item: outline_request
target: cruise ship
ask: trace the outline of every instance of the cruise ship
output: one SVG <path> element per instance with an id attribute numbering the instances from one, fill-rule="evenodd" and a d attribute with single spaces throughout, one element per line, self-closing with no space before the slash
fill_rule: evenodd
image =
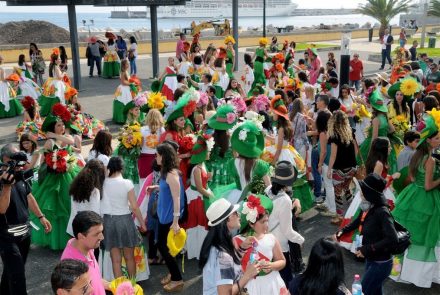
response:
<path id="1" fill-rule="evenodd" d="M 158 18 L 232 18 L 232 0 L 193 0 L 188 2 L 183 6 L 162 6 L 157 8 Z M 293 0 L 266 0 L 266 15 L 269 17 L 288 16 L 299 6 L 291 1 Z M 263 13 L 263 0 L 239 0 L 239 17 L 261 17 Z M 149 8 L 145 11 L 134 10 L 130 11 L 128 8 L 125 10 L 115 10 L 111 12 L 111 18 L 149 18 Z"/>

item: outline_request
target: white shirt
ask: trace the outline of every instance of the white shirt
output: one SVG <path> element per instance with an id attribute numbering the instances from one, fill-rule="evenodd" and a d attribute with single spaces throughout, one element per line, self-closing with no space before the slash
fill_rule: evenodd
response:
<path id="1" fill-rule="evenodd" d="M 98 154 L 95 150 L 91 150 L 88 156 L 87 161 L 94 159 L 96 159 L 103 163 L 104 166 L 107 167 L 109 161 L 109 157 L 106 155 L 102 154 Z"/>
<path id="2" fill-rule="evenodd" d="M 388 45 L 386 45 L 389 35 L 384 35 L 383 40 L 382 49 L 386 49 L 386 46 Z"/>
<path id="3" fill-rule="evenodd" d="M 138 55 L 137 48 L 137 43 L 131 43 L 130 48 L 131 52 L 132 50 L 135 57 L 139 56 Z"/>
<path id="4" fill-rule="evenodd" d="M 213 85 L 210 83 L 206 84 L 204 83 L 198 83 L 199 92 L 200 91 L 205 93 L 210 85 L 211 86 Z"/>
<path id="5" fill-rule="evenodd" d="M 100 192 L 96 187 L 91 193 L 89 201 L 79 203 L 75 201 L 72 198 L 71 205 L 71 212 L 66 231 L 69 235 L 74 236 L 72 226 L 73 219 L 74 219 L 78 212 L 83 211 L 92 211 L 98 213 L 96 214 L 100 214 Z"/>
<path id="6" fill-rule="evenodd" d="M 103 198 L 101 204 L 101 213 L 111 215 L 125 215 L 131 213 L 129 207 L 128 196 L 128 192 L 134 188 L 133 184 L 130 180 L 126 179 L 120 176 L 113 178 L 107 177 L 104 182 L 103 189 Z"/>
<path id="7" fill-rule="evenodd" d="M 271 186 L 265 189 L 265 193 L 273 200 L 273 208 L 272 212 L 269 217 L 269 230 L 276 238 L 279 242 L 281 246 L 283 252 L 289 252 L 289 247 L 288 242 L 296 243 L 300 245 L 304 243 L 304 238 L 297 232 L 293 230 L 292 225 L 292 202 L 289 196 L 284 192 L 279 191 L 278 195 L 274 196 L 271 191 Z"/>
<path id="8" fill-rule="evenodd" d="M 142 128 L 141 126 L 141 131 L 143 142 L 141 153 L 146 154 L 155 154 L 156 152 L 156 147 L 159 143 L 159 139 L 161 135 L 166 131 L 163 127 L 156 132 L 156 134 L 152 134 L 150 129 L 149 126 L 143 126 Z"/>

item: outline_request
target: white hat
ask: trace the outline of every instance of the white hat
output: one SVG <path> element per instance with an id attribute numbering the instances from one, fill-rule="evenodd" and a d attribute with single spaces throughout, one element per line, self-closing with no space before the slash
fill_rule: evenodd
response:
<path id="1" fill-rule="evenodd" d="M 239 206 L 238 204 L 234 205 L 233 205 L 227 200 L 223 198 L 217 200 L 209 206 L 208 210 L 206 211 L 206 215 L 209 221 L 208 224 L 210 226 L 215 226 L 219 224 L 230 216 L 230 215 L 238 210 Z"/>

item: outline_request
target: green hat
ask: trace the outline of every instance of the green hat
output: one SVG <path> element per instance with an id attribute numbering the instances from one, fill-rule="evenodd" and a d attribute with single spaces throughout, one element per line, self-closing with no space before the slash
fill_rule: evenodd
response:
<path id="1" fill-rule="evenodd" d="M 186 117 L 185 122 L 184 128 L 187 128 L 185 127 L 190 126 L 191 130 L 194 131 L 194 126 L 191 121 L 187 118 Z"/>
<path id="2" fill-rule="evenodd" d="M 398 81 L 400 82 L 397 82 L 390 87 L 387 92 L 388 96 L 392 99 L 395 99 L 395 96 L 398 91 L 401 91 L 403 93 L 401 89 L 402 81 Z M 412 95 L 404 95 L 404 99 L 407 100 L 411 99 Z M 417 90 L 419 88 L 418 86 Z"/>
<path id="3" fill-rule="evenodd" d="M 135 108 L 133 107 L 137 107 L 136 106 L 133 100 L 129 102 L 124 106 L 124 111 L 123 109 L 124 115 L 128 115 L 126 114 L 130 111 L 128 110 Z"/>
<path id="4" fill-rule="evenodd" d="M 193 100 L 191 100 L 191 93 L 187 91 L 182 97 L 178 99 L 178 101 L 174 104 L 169 105 L 166 110 L 164 116 L 166 120 L 166 123 L 169 123 L 174 120 L 180 117 L 187 117 L 191 114 L 193 113 L 196 108 L 196 102 Z"/>
<path id="5" fill-rule="evenodd" d="M 214 144 L 213 138 L 209 135 L 204 135 L 202 136 L 198 136 L 196 143 L 195 143 L 191 152 L 191 156 L 190 163 L 193 164 L 198 164 L 202 163 L 206 160 L 207 154 L 211 151 Z"/>
<path id="6" fill-rule="evenodd" d="M 435 123 L 440 123 L 440 112 L 435 109 L 432 109 L 434 110 L 427 112 L 429 113 L 423 116 L 423 121 L 424 127 L 422 131 L 420 133 L 420 142 L 419 140 L 418 146 L 419 146 L 424 142 L 425 142 L 427 138 L 431 137 L 434 134 L 439 131 L 438 125 Z"/>
<path id="7" fill-rule="evenodd" d="M 208 121 L 208 126 L 212 128 L 212 129 L 221 130 L 228 130 L 230 129 L 236 124 L 237 120 L 237 116 L 235 112 L 234 107 L 231 105 L 226 104 L 219 107 L 218 108 L 216 114 L 211 117 Z"/>
<path id="8" fill-rule="evenodd" d="M 368 99 L 369 102 L 372 107 L 373 108 L 378 111 L 386 113 L 388 112 L 388 110 L 383 99 L 380 95 L 378 90 L 376 88 L 370 95 Z"/>
<path id="9" fill-rule="evenodd" d="M 254 93 L 260 94 L 264 94 L 265 92 L 264 88 L 260 85 L 262 84 L 257 83 L 249 92 L 250 95 L 254 95 Z"/>
<path id="10" fill-rule="evenodd" d="M 264 148 L 264 136 L 262 132 L 254 122 L 250 121 L 246 121 L 236 128 L 233 133 L 231 137 L 231 144 L 232 150 L 237 152 L 240 155 L 249 158 L 259 158 L 263 152 Z"/>
<path id="11" fill-rule="evenodd" d="M 43 123 L 41 128 L 43 132 L 49 132 L 48 128 L 55 122 L 59 121 L 63 121 L 63 122 L 67 128 L 71 129 L 74 133 L 81 133 L 81 132 L 77 126 L 73 124 L 72 119 L 72 115 L 71 113 L 66 106 L 60 103 L 56 103 L 52 108 L 51 112 L 45 119 Z"/>
<path id="12" fill-rule="evenodd" d="M 265 211 L 270 215 L 273 209 L 273 201 L 268 197 L 264 195 L 259 195 L 249 194 L 242 203 L 239 210 L 240 214 L 240 232 L 246 229 L 250 222 L 254 224 L 258 216 L 262 214 L 261 209 Z"/>
<path id="13" fill-rule="evenodd" d="M 319 56 L 317 49 L 314 47 L 310 48 L 308 48 L 309 54 L 310 52 L 316 56 Z"/>
<path id="14" fill-rule="evenodd" d="M 158 92 L 160 91 L 159 87 L 160 89 L 160 81 L 158 80 L 154 80 L 156 81 L 153 81 L 150 87 L 151 91 L 154 92 Z"/>

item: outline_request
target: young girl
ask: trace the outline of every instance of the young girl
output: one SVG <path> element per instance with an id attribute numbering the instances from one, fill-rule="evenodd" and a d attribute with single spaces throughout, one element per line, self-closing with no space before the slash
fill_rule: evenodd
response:
<path id="1" fill-rule="evenodd" d="M 112 33 L 107 31 L 106 36 L 108 39 L 106 49 L 106 53 L 104 57 L 103 69 L 102 73 L 102 77 L 106 78 L 110 78 L 117 77 L 120 71 L 121 66 L 119 57 L 116 50 L 116 44 L 114 40 L 117 37 Z"/>
<path id="2" fill-rule="evenodd" d="M 43 121 L 40 116 L 39 111 L 39 107 L 37 101 L 29 96 L 25 96 L 21 101 L 22 106 L 23 104 L 24 110 L 23 117 L 23 121 L 17 125 L 16 132 L 19 138 L 24 134 L 29 133 L 36 137 L 37 140 L 42 140 L 46 138 L 41 128 Z"/>
<path id="3" fill-rule="evenodd" d="M 245 92 L 238 81 L 234 78 L 231 78 L 228 86 L 225 92 L 224 96 L 225 98 L 234 97 L 242 97 L 242 98 L 246 97 L 246 93 Z"/>
<path id="4" fill-rule="evenodd" d="M 207 172 L 204 162 L 209 159 L 210 152 L 214 144 L 213 138 L 208 135 L 198 136 L 196 143 L 191 152 L 192 156 L 190 162 L 191 165 L 189 171 L 191 186 L 186 190 L 188 207 L 188 218 L 185 226 L 187 230 L 187 251 L 188 259 L 195 258 L 199 258 L 202 243 L 206 236 L 207 232 L 208 223 L 205 212 L 205 208 L 207 209 L 214 198 L 212 191 L 208 187 L 209 174 Z"/>
<path id="5" fill-rule="evenodd" d="M 0 67 L 0 118 L 7 118 L 14 117 L 22 113 L 22 108 L 19 101 L 15 98 L 16 94 L 12 87 L 11 87 L 6 79 L 4 70 Z M 0 66 L 3 62 L 3 58 L 4 57 L 0 56 Z"/>
<path id="6" fill-rule="evenodd" d="M 266 78 L 264 70 L 264 63 L 268 55 L 266 48 L 268 42 L 267 38 L 261 38 L 259 41 L 259 46 L 256 50 L 254 56 L 253 54 L 252 60 L 255 60 L 254 65 L 254 84 L 266 85 Z"/>
<path id="7" fill-rule="evenodd" d="M 245 287 L 250 295 L 277 294 L 287 294 L 288 292 L 284 282 L 281 277 L 279 271 L 285 267 L 286 261 L 279 243 L 273 234 L 268 233 L 269 229 L 268 225 L 269 215 L 272 211 L 273 207 L 272 201 L 266 196 L 258 196 L 250 195 L 244 203 L 241 212 L 241 216 L 242 225 L 240 230 L 241 234 L 233 239 L 239 248 L 247 236 L 254 236 L 257 242 L 244 253 L 242 260 L 242 267 L 245 272 L 248 263 L 252 264 L 257 261 L 262 267 L 261 271 L 255 279 L 248 282 Z"/>
<path id="8" fill-rule="evenodd" d="M 41 156 L 37 149 L 37 144 L 34 137 L 32 135 L 25 133 L 20 138 L 19 144 L 20 150 L 25 152 L 27 156 L 29 164 L 26 164 L 25 168 L 28 169 L 33 169 L 39 167 Z"/>
<path id="9" fill-rule="evenodd" d="M 159 78 L 160 83 L 159 90 L 163 95 L 167 97 L 168 100 L 173 101 L 174 99 L 174 93 L 177 88 L 177 84 L 178 84 L 176 75 L 177 73 L 177 69 L 174 62 L 174 58 L 169 56 L 168 61 L 168 65 L 165 69 L 161 76 Z"/>
<path id="10" fill-rule="evenodd" d="M 244 91 L 246 95 L 247 96 L 248 96 L 252 88 L 253 83 L 255 78 L 254 75 L 253 65 L 252 58 L 249 54 L 245 54 L 244 56 L 245 66 L 244 83 L 245 81 Z"/>
<path id="11" fill-rule="evenodd" d="M 18 60 L 18 66 L 23 72 L 24 76 L 30 79 L 33 79 L 34 77 L 32 72 L 32 68 L 31 64 L 27 63 L 26 63 L 24 54 L 20 54 Z"/>
<path id="12" fill-rule="evenodd" d="M 17 95 L 21 98 L 25 97 L 26 96 L 30 96 L 36 100 L 40 97 L 41 93 L 41 88 L 32 80 L 26 77 L 25 73 L 22 69 L 18 67 L 14 67 L 13 69 L 13 73 L 18 75 L 20 78 L 18 82 L 18 86 Z"/>
<path id="13" fill-rule="evenodd" d="M 113 152 L 112 146 L 111 145 L 112 139 L 112 135 L 109 131 L 105 130 L 100 130 L 102 131 L 99 131 L 95 138 L 93 142 L 93 144 L 88 156 L 88 161 L 93 160 L 91 159 L 96 159 L 103 163 L 104 167 L 107 167 L 109 160 L 110 157 Z"/>
<path id="14" fill-rule="evenodd" d="M 124 110 L 126 105 L 133 100 L 137 93 L 136 87 L 129 81 L 130 77 L 128 73 L 129 65 L 128 59 L 121 62 L 121 67 L 120 78 L 121 84 L 117 88 L 115 92 L 115 98 L 113 102 L 113 122 L 120 124 L 124 124 L 128 118 L 124 114 Z"/>
<path id="15" fill-rule="evenodd" d="M 236 54 L 234 49 L 233 46 L 235 42 L 234 38 L 231 36 L 227 36 L 224 41 L 224 44 L 227 46 L 226 51 L 226 72 L 227 72 L 230 79 L 234 78 L 233 74 L 235 67 L 235 54 Z"/>

